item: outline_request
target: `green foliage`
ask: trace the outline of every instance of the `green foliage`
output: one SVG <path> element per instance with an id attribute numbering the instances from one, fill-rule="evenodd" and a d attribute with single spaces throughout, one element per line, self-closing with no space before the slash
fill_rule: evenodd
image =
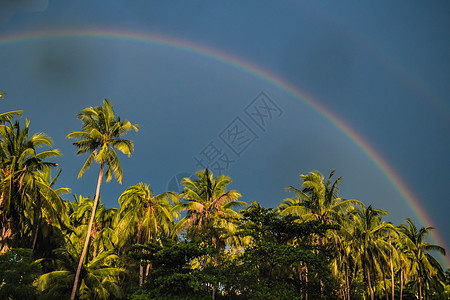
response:
<path id="1" fill-rule="evenodd" d="M 81 120 L 82 124 L 82 131 L 73 131 L 66 137 L 79 140 L 73 143 L 77 148 L 77 155 L 87 153 L 91 153 L 80 171 L 78 177 L 79 178 L 89 169 L 93 161 L 101 164 L 106 163 L 108 167 L 106 171 L 106 181 L 111 181 L 113 174 L 121 184 L 122 180 L 122 170 L 115 149 L 129 156 L 134 149 L 133 141 L 121 138 L 131 130 L 138 131 L 138 124 L 133 125 L 126 119 L 122 120 L 114 112 L 111 102 L 104 98 L 103 106 L 88 107 L 78 114 L 77 118 Z"/>
<path id="2" fill-rule="evenodd" d="M 165 240 L 162 247 L 160 244 L 138 245 L 134 246 L 134 249 L 143 250 L 145 251 L 132 252 L 129 254 L 146 263 L 150 263 L 152 267 L 149 273 L 147 283 L 139 290 L 134 294 L 132 299 L 141 299 L 142 295 L 151 295 L 150 299 L 177 299 L 177 297 L 183 295 L 184 299 L 202 299 L 208 295 L 204 288 L 204 284 L 211 279 L 208 272 L 203 269 L 193 268 L 192 263 L 195 260 L 202 260 L 208 255 L 218 252 L 214 247 L 194 242 L 183 241 L 179 242 Z"/>
<path id="3" fill-rule="evenodd" d="M 70 133 L 67 137 L 76 139 L 77 154 L 89 153 L 88 157 L 80 172 L 79 177 L 95 162 L 101 165 L 95 201 L 80 196 L 71 202 L 62 201 L 61 195 L 70 192 L 68 188 L 53 188 L 61 170 L 54 177 L 50 172 L 58 165 L 50 160 L 61 154 L 54 148 L 39 153 L 36 149 L 42 146 L 52 147 L 52 139 L 43 133 L 29 134 L 29 120 L 24 125 L 14 119 L 22 111 L 14 111 L 0 114 L 0 252 L 8 252 L 0 254 L 0 299 L 68 299 L 78 272 L 80 286 L 75 290 L 77 299 L 211 299 L 312 299 L 379 299 L 384 298 L 394 283 L 395 299 L 424 299 L 450 299 L 450 271 L 444 274 L 441 264 L 431 255 L 437 251 L 445 256 L 445 248 L 425 242 L 431 228 L 417 228 L 410 218 L 398 228 L 381 220 L 387 212 L 370 206 L 366 208 L 360 201 L 341 198 L 339 188 L 341 178 L 333 179 L 334 169 L 326 179 L 318 170 L 300 176 L 301 188 L 288 187 L 296 196 L 286 199 L 274 210 L 262 207 L 256 202 L 238 213 L 237 208 L 247 205 L 237 190 L 227 190 L 232 178 L 224 175 L 214 176 L 208 169 L 196 172 L 198 179 L 183 178 L 184 191 L 178 195 L 172 192 L 155 195 L 147 184 L 140 183 L 125 190 L 119 199 L 119 208 L 108 209 L 97 201 L 104 171 L 107 182 L 114 177 L 121 183 L 122 173 L 116 150 L 129 156 L 134 149 L 133 141 L 122 139 L 126 133 L 139 127 L 116 116 L 109 101 L 105 99 L 102 106 L 85 108 L 78 116 L 82 123 L 82 130 Z M 176 222 L 182 210 L 186 210 L 186 217 Z M 29 247 L 33 249 L 21 249 L 12 247 Z"/>
<path id="4" fill-rule="evenodd" d="M 37 299 L 37 293 L 36 288 L 33 284 L 39 275 L 41 270 L 41 266 L 38 262 L 34 262 L 32 258 L 32 249 L 13 248 L 7 252 L 0 255 L 0 299 Z"/>
<path id="5" fill-rule="evenodd" d="M 221 282 L 229 294 L 243 294 L 250 299 L 301 299 L 302 294 L 309 293 L 315 300 L 326 296 L 329 300 L 333 295 L 331 285 L 332 281 L 327 264 L 329 259 L 327 251 L 324 247 L 310 247 L 297 242 L 314 234 L 321 236 L 325 235 L 328 230 L 336 227 L 324 224 L 320 221 L 314 221 L 303 223 L 297 222 L 298 218 L 291 216 L 281 216 L 274 211 L 262 207 L 255 202 L 245 210 L 241 211 L 243 218 L 238 228 L 238 235 L 251 237 L 251 241 L 237 257 L 233 264 L 223 270 L 230 273 L 223 277 L 227 281 Z M 299 279 L 299 271 L 304 264 L 308 265 L 311 275 L 308 284 Z M 322 291 L 318 286 L 320 281 L 329 283 Z"/>
<path id="6" fill-rule="evenodd" d="M 225 175 L 215 176 L 210 170 L 206 169 L 196 173 L 199 179 L 195 180 L 189 178 L 185 178 L 180 182 L 184 187 L 184 191 L 180 195 L 182 199 L 187 200 L 187 204 L 182 205 L 182 209 L 187 210 L 187 215 L 176 225 L 180 229 L 187 228 L 187 236 L 192 239 L 203 240 L 208 236 L 216 247 L 223 248 L 225 245 L 225 241 L 235 229 L 235 222 L 240 216 L 234 209 L 238 207 L 247 205 L 245 202 L 237 200 L 242 196 L 237 190 L 227 190 L 227 185 L 232 182 L 231 178 Z"/>
<path id="7" fill-rule="evenodd" d="M 113 253 L 104 251 L 95 258 L 87 262 L 83 267 L 81 271 L 80 278 L 79 299 L 120 299 L 124 296 L 118 283 L 118 279 L 122 273 L 126 272 L 125 269 L 118 266 L 119 257 Z M 77 258 L 62 249 L 59 255 L 59 259 L 52 262 L 56 270 L 42 275 L 39 278 L 37 285 L 43 299 L 57 299 L 58 297 L 67 298 L 69 297 L 75 275 Z"/>
<path id="8" fill-rule="evenodd" d="M 60 155 L 59 149 L 51 149 L 38 153 L 37 149 L 43 146 L 52 146 L 52 139 L 43 133 L 29 134 L 29 121 L 27 120 L 24 128 L 19 121 L 13 122 L 9 120 L 6 125 L 0 125 L 0 243 L 0 251 L 6 251 L 10 246 L 32 247 L 31 237 L 34 236 L 41 222 L 42 215 L 57 226 L 59 214 L 64 214 L 64 207 L 58 193 L 52 188 L 47 176 L 50 170 L 58 165 L 46 160 Z"/>

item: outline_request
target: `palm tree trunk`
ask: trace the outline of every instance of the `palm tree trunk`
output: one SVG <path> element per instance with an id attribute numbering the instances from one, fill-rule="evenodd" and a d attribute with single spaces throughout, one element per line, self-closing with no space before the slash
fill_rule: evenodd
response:
<path id="1" fill-rule="evenodd" d="M 367 271 L 368 278 L 368 282 L 370 293 L 371 300 L 374 300 L 374 298 L 371 282 L 369 268 Z"/>
<path id="2" fill-rule="evenodd" d="M 2 228 L 0 230 L 1 230 L 0 235 L 0 253 L 4 253 L 10 250 L 10 246 L 14 236 L 13 231 L 14 233 L 14 223 L 11 216 L 8 218 L 4 218 L 4 224 L 7 224 Z"/>
<path id="3" fill-rule="evenodd" d="M 95 259 L 97 255 L 97 253 L 98 249 L 97 251 L 98 248 L 95 244 L 94 246 L 93 255 L 93 259 Z"/>
<path id="4" fill-rule="evenodd" d="M 402 300 L 403 286 L 403 268 L 401 264 L 401 261 L 400 263 L 400 286 L 401 284 L 400 289 L 400 300 Z"/>
<path id="5" fill-rule="evenodd" d="M 421 280 L 420 276 L 418 279 L 419 287 L 419 300 L 422 300 L 422 289 L 421 282 L 420 278 Z"/>
<path id="6" fill-rule="evenodd" d="M 147 280 L 149 272 L 152 268 L 152 264 L 150 263 L 149 264 L 148 263 L 146 267 L 146 271 L 145 276 Z"/>
<path id="7" fill-rule="evenodd" d="M 149 273 L 149 271 L 151 268 L 151 263 L 150 263 L 146 265 L 146 269 L 145 274 L 144 282 L 147 282 L 147 278 Z M 150 244 L 151 238 L 151 234 L 150 229 L 149 229 L 147 241 L 147 244 Z M 155 220 L 155 225 L 156 223 L 156 218 Z"/>
<path id="8" fill-rule="evenodd" d="M 305 300 L 308 300 L 308 268 L 306 263 L 305 266 L 305 283 L 306 289 Z"/>
<path id="9" fill-rule="evenodd" d="M 391 278 L 391 296 L 392 300 L 394 300 L 394 273 L 392 257 L 392 249 L 391 247 L 390 256 L 390 260 Z M 389 245 L 392 246 L 391 241 L 391 235 L 389 230 L 388 235 L 389 233 Z"/>
<path id="10" fill-rule="evenodd" d="M 393 268 L 392 255 L 391 257 L 391 300 L 394 300 L 394 273 Z"/>
<path id="11" fill-rule="evenodd" d="M 142 286 L 143 282 L 144 272 L 144 268 L 142 264 L 141 265 L 142 261 L 142 259 L 140 263 L 139 279 L 139 286 Z M 144 252 L 143 248 L 142 251 L 143 252 Z"/>
<path id="12" fill-rule="evenodd" d="M 143 266 L 141 265 L 142 261 L 142 259 L 140 260 L 139 269 L 139 286 L 142 286 L 143 282 Z M 141 239 L 141 222 L 139 219 L 137 226 L 137 244 L 139 244 Z M 142 251 L 143 252 L 144 252 L 143 248 Z"/>
<path id="13" fill-rule="evenodd" d="M 102 162 L 100 167 L 100 171 L 97 185 L 95 198 L 92 210 L 91 216 L 86 235 L 85 243 L 83 249 L 79 262 L 76 273 L 73 287 L 71 295 L 71 299 L 74 300 L 75 298 L 76 293 L 80 274 L 82 265 L 86 254 L 89 242 L 91 229 L 92 229 L 92 226 L 94 219 L 99 197 L 101 182 L 102 184 L 102 180 L 104 168 L 104 162 Z"/>
<path id="14" fill-rule="evenodd" d="M 34 251 L 36 245 L 38 233 L 39 228 L 39 223 L 37 223 L 38 225 L 36 225 L 36 227 L 34 231 L 32 245 L 32 250 Z"/>
<path id="15" fill-rule="evenodd" d="M 348 269 L 348 265 L 346 269 L 346 273 L 345 275 L 346 279 L 347 295 L 347 299 L 350 300 L 350 293 L 349 282 Z"/>
<path id="16" fill-rule="evenodd" d="M 388 290 L 387 288 L 386 281 L 386 277 L 384 273 L 384 271 L 382 272 L 383 274 L 383 280 L 386 297 L 386 300 L 389 300 Z"/>

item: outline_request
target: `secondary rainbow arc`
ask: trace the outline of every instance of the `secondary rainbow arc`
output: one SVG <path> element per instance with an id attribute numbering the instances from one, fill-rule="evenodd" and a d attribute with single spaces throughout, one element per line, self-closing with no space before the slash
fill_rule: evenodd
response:
<path id="1" fill-rule="evenodd" d="M 374 164 L 388 179 L 393 186 L 410 207 L 416 216 L 424 226 L 432 226 L 433 223 L 418 199 L 408 187 L 404 181 L 378 152 L 359 134 L 349 125 L 311 96 L 263 69 L 255 65 L 214 49 L 187 41 L 154 34 L 136 32 L 112 29 L 58 29 L 60 30 L 31 31 L 15 33 L 11 33 L 0 37 L 0 46 L 4 46 L 9 44 L 50 39 L 69 38 L 95 38 L 131 41 L 156 45 L 182 50 L 196 55 L 200 55 L 225 64 L 251 74 L 272 84 L 290 94 L 311 108 L 345 134 Z M 440 235 L 438 231 L 434 230 L 431 235 L 434 242 L 446 248 L 444 240 Z M 450 258 L 445 258 L 447 266 L 450 266 Z"/>

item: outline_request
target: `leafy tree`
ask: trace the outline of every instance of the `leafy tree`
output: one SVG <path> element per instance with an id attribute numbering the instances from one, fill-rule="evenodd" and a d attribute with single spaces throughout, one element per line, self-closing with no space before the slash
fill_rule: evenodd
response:
<path id="1" fill-rule="evenodd" d="M 255 202 L 245 210 L 241 211 L 243 218 L 238 230 L 238 234 L 251 237 L 251 242 L 245 247 L 243 252 L 240 256 L 240 263 L 233 265 L 231 271 L 235 272 L 225 278 L 229 278 L 227 285 L 233 287 L 235 293 L 244 293 L 250 299 L 301 299 L 307 293 L 316 299 L 325 298 L 330 299 L 334 297 L 332 290 L 333 284 L 328 267 L 329 259 L 329 254 L 324 247 L 303 245 L 293 242 L 297 239 L 313 235 L 324 236 L 328 230 L 336 228 L 334 226 L 328 225 L 319 220 L 300 223 L 297 217 L 291 216 L 281 216 L 275 211 L 261 207 L 259 203 Z M 307 288 L 301 280 L 299 269 L 301 261 L 309 264 L 309 272 L 316 275 Z M 328 282 L 327 287 L 323 289 L 320 288 L 320 282 Z"/>
<path id="2" fill-rule="evenodd" d="M 95 211 L 97 207 L 101 185 L 104 173 L 104 168 L 107 164 L 107 168 L 105 173 L 106 181 L 110 181 L 114 175 L 121 184 L 123 173 L 115 149 L 130 156 L 134 148 L 133 142 L 122 138 L 127 132 L 133 129 L 137 131 L 139 126 L 131 124 L 127 119 L 122 121 L 114 112 L 111 104 L 108 100 L 104 99 L 103 106 L 91 107 L 86 108 L 76 116 L 82 121 L 82 131 L 74 131 L 67 135 L 67 137 L 76 139 L 79 141 L 72 143 L 78 148 L 77 155 L 83 154 L 87 152 L 90 153 L 78 176 L 79 179 L 91 165 L 93 161 L 100 163 L 100 169 L 94 202 L 83 249 L 75 277 L 71 299 L 75 299 L 79 277 L 89 242 L 90 234 L 95 215 Z"/>
<path id="3" fill-rule="evenodd" d="M 41 266 L 38 262 L 34 262 L 32 258 L 32 249 L 11 248 L 7 253 L 0 254 L 0 299 L 37 299 L 36 287 L 32 284 L 37 278 L 41 270 Z"/>
<path id="4" fill-rule="evenodd" d="M 136 249 L 145 250 L 145 251 L 133 252 L 132 255 L 137 259 L 142 259 L 147 261 L 153 265 L 150 271 L 151 280 L 146 283 L 138 290 L 133 294 L 132 299 L 206 299 L 210 297 L 205 288 L 205 283 L 215 280 L 209 269 L 195 267 L 193 262 L 198 260 L 207 255 L 211 255 L 217 253 L 217 249 L 210 245 L 198 242 L 180 241 L 169 240 L 165 240 L 160 243 L 152 243 L 145 246 L 135 246 Z"/>

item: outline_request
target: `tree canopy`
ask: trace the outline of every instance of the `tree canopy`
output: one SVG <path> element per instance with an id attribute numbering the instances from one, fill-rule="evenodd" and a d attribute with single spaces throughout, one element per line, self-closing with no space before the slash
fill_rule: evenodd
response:
<path id="1" fill-rule="evenodd" d="M 428 237 L 434 228 L 417 226 L 411 218 L 397 226 L 385 220 L 389 212 L 358 200 L 344 198 L 340 191 L 341 177 L 334 179 L 334 169 L 325 178 L 318 170 L 300 175 L 300 187 L 286 187 L 293 194 L 288 199 L 278 199 L 278 207 L 266 208 L 255 200 L 249 205 L 239 191 L 229 188 L 233 179 L 223 174 L 214 174 L 208 169 L 197 171 L 196 176 L 179 181 L 184 190 L 177 194 L 171 191 L 155 194 L 151 183 L 140 182 L 124 189 L 117 201 L 117 207 L 107 207 L 101 202 L 100 189 L 104 176 L 107 182 L 114 177 L 120 182 L 124 176 L 117 152 L 130 156 L 134 149 L 133 141 L 124 138 L 125 134 L 139 127 L 115 114 L 111 102 L 105 99 L 101 106 L 84 108 L 77 116 L 81 123 L 81 130 L 69 133 L 66 137 L 75 139 L 76 155 L 87 154 L 87 158 L 79 173 L 80 178 L 96 161 L 100 167 L 94 199 L 80 195 L 67 196 L 71 188 L 56 186 L 62 170 L 53 160 L 62 153 L 54 147 L 51 138 L 44 133 L 30 134 L 30 121 L 20 119 L 22 110 L 0 114 L 0 299 L 153 299 L 395 299 L 450 299 L 450 270 L 444 271 L 435 254 L 445 255 L 445 248 L 429 243 Z"/>

